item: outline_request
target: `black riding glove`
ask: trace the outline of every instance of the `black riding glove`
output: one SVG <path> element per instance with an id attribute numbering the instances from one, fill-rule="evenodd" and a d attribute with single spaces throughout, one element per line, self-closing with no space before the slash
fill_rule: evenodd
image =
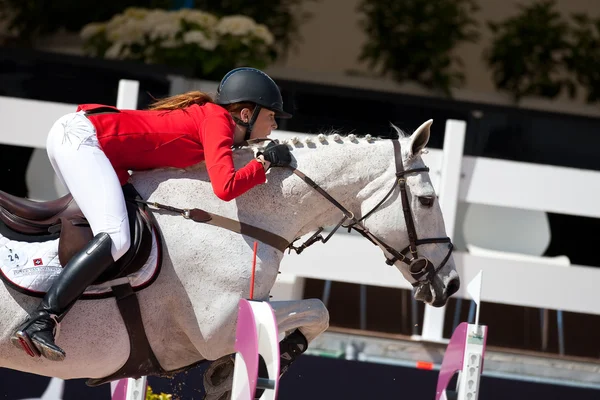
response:
<path id="1" fill-rule="evenodd" d="M 266 147 L 264 151 L 257 154 L 262 155 L 266 161 L 269 161 L 271 166 L 276 167 L 282 167 L 289 166 L 292 160 L 290 150 L 286 144 L 277 144 L 274 142 L 270 142 Z"/>

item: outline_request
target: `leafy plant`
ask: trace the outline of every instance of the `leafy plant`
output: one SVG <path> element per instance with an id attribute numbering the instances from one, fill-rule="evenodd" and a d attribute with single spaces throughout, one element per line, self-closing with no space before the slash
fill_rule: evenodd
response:
<path id="1" fill-rule="evenodd" d="M 576 88 L 572 80 L 566 75 L 565 60 L 569 50 L 568 34 L 569 26 L 560 13 L 555 10 L 555 0 L 544 0 L 528 5 L 519 5 L 520 12 L 517 16 L 509 18 L 501 22 L 488 22 L 489 27 L 493 34 L 492 45 L 484 52 L 484 58 L 493 73 L 493 78 L 496 88 L 510 92 L 516 102 L 523 97 L 532 95 L 550 98 L 558 96 L 563 90 L 567 90 L 571 98 L 576 94 Z"/>
<path id="2" fill-rule="evenodd" d="M 301 8 L 303 4 L 309 2 L 319 2 L 322 0 L 263 0 L 259 1 L 237 0 L 194 0 L 195 8 L 210 12 L 218 16 L 237 14 L 245 15 L 253 19 L 258 23 L 268 26 L 275 39 L 275 46 L 278 58 L 287 55 L 289 50 L 293 49 L 301 39 L 299 35 L 299 30 L 300 26 L 311 18 L 313 14 Z"/>
<path id="3" fill-rule="evenodd" d="M 429 88 L 439 90 L 450 97 L 452 88 L 459 87 L 464 84 L 465 77 L 460 68 L 463 64 L 461 59 L 452 53 L 459 43 L 478 41 L 477 21 L 470 16 L 479 9 L 475 0 L 404 0 L 400 1 L 380 0 L 361 0 L 357 10 L 364 15 L 360 23 L 369 40 L 364 45 L 359 57 L 359 61 L 368 63 L 368 68 L 381 76 L 391 75 L 396 81 L 415 81 Z"/>
<path id="4" fill-rule="evenodd" d="M 600 18 L 593 19 L 584 14 L 575 14 L 572 16 L 575 25 L 571 28 L 571 35 L 569 52 L 565 58 L 565 62 L 568 69 L 575 77 L 577 81 L 587 92 L 586 100 L 590 103 L 600 101 Z"/>
<path id="5" fill-rule="evenodd" d="M 150 386 L 148 384 L 146 392 L 146 400 L 172 400 L 172 395 L 163 393 L 157 394 L 153 393 L 153 392 Z"/>
<path id="6" fill-rule="evenodd" d="M 50 1 L 36 0 L 0 0 L 0 20 L 9 20 L 9 29 L 15 33 L 15 44 L 22 46 L 31 46 L 37 37 L 64 29 L 71 32 L 77 32 L 91 22 L 108 20 L 115 15 L 130 7 L 149 8 L 157 8 L 167 10 L 175 8 L 182 1 L 172 0 L 109 0 L 92 5 L 88 2 L 77 0 L 54 0 Z M 253 19 L 258 23 L 268 26 L 275 38 L 274 50 L 277 56 L 284 56 L 300 40 L 299 27 L 312 16 L 301 8 L 302 4 L 308 2 L 317 2 L 321 0 L 264 0 L 255 2 L 244 0 L 194 0 L 194 8 L 214 14 L 219 17 L 234 15 L 244 15 Z"/>
<path id="7" fill-rule="evenodd" d="M 90 3 L 78 0 L 58 0 L 46 1 L 24 0 L 0 0 L 0 20 L 8 21 L 8 29 L 13 32 L 15 45 L 26 47 L 32 46 L 37 38 L 43 35 L 55 33 L 61 29 L 77 33 L 82 27 L 90 22 L 108 20 L 114 15 L 131 6 L 148 7 L 154 7 L 169 6 L 170 0 L 133 0 L 105 1 L 97 6 L 91 6 Z"/>
<path id="8" fill-rule="evenodd" d="M 81 31 L 85 51 L 92 56 L 129 60 L 190 68 L 198 78 L 219 80 L 230 69 L 244 65 L 263 69 L 275 59 L 273 47 L 274 38 L 268 28 L 246 16 L 236 15 L 219 18 L 212 14 L 198 10 L 184 9 L 176 11 L 152 10 L 136 8 L 128 8 L 124 13 L 116 15 L 108 22 L 87 24 Z"/>

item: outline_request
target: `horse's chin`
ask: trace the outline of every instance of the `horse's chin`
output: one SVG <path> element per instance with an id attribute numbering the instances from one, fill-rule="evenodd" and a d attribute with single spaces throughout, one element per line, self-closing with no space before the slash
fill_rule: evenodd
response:
<path id="1" fill-rule="evenodd" d="M 417 301 L 421 301 L 434 307 L 442 307 L 446 305 L 446 300 L 445 296 L 438 294 L 433 293 L 433 286 L 429 283 L 424 283 L 416 287 L 414 297 Z"/>
<path id="2" fill-rule="evenodd" d="M 418 301 L 425 302 L 423 303 L 430 304 L 433 300 L 433 295 L 431 289 L 431 285 L 427 283 L 424 283 L 418 286 L 417 286 L 414 294 L 414 298 Z"/>

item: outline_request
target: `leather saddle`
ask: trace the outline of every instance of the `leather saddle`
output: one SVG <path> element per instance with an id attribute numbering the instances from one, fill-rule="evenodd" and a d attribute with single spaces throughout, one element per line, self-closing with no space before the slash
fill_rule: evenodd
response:
<path id="1" fill-rule="evenodd" d="M 58 254 L 62 267 L 94 237 L 89 224 L 70 193 L 56 200 L 40 202 L 19 197 L 0 191 L 0 234 L 8 239 L 29 242 L 40 242 L 59 238 Z M 151 252 L 152 246 L 152 230 L 156 228 L 145 209 L 135 201 L 140 196 L 130 183 L 123 187 L 128 213 L 131 236 L 131 246 L 127 253 L 103 274 L 98 279 L 95 284 L 101 283 L 127 275 L 136 271 L 143 267 Z"/>

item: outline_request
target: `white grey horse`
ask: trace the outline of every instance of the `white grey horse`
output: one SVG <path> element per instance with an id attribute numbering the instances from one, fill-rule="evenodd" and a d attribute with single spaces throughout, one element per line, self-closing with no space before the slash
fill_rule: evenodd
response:
<path id="1" fill-rule="evenodd" d="M 458 288 L 459 280 L 451 254 L 451 243 L 426 239 L 446 237 L 443 219 L 430 179 L 420 155 L 429 140 L 431 120 L 424 123 L 410 136 L 401 135 L 397 140 L 332 135 L 307 142 L 288 143 L 294 159 L 293 165 L 317 183 L 353 215 L 355 220 L 346 219 L 343 225 L 350 225 L 375 210 L 355 225 L 376 239 L 384 254 L 416 288 L 416 299 L 441 307 Z M 240 298 L 248 297 L 254 239 L 218 227 L 195 222 L 172 213 L 155 212 L 162 233 L 164 261 L 160 277 L 149 287 L 137 293 L 149 341 L 164 370 L 173 370 L 204 360 L 223 359 L 234 351 L 237 305 Z M 213 193 L 205 167 L 202 163 L 186 170 L 166 169 L 134 173 L 131 181 L 145 199 L 182 208 L 199 208 L 273 232 L 289 241 L 322 227 L 337 225 L 343 213 L 289 169 L 270 168 L 267 182 L 230 202 L 220 201 Z M 39 301 L 0 284 L 0 367 L 65 379 L 80 378 L 102 378 L 116 371 L 129 357 L 129 340 L 114 299 L 79 301 L 63 321 L 57 343 L 68 352 L 65 361 L 54 362 L 41 358 L 31 358 L 10 343 L 10 335 Z M 328 311 L 319 299 L 272 302 L 281 337 L 298 328 L 310 342 L 328 327 Z M 258 247 L 254 298 L 266 300 L 277 276 L 283 253 L 261 242 Z M 412 264 L 399 261 L 410 242 L 408 232 L 412 224 L 419 256 Z M 234 151 L 235 164 L 240 166 L 248 162 L 258 150 L 254 145 Z M 404 182 L 411 223 L 406 218 L 399 182 Z M 408 259 L 418 257 L 413 253 L 405 252 Z M 402 150 L 397 155 L 398 143 Z"/>

